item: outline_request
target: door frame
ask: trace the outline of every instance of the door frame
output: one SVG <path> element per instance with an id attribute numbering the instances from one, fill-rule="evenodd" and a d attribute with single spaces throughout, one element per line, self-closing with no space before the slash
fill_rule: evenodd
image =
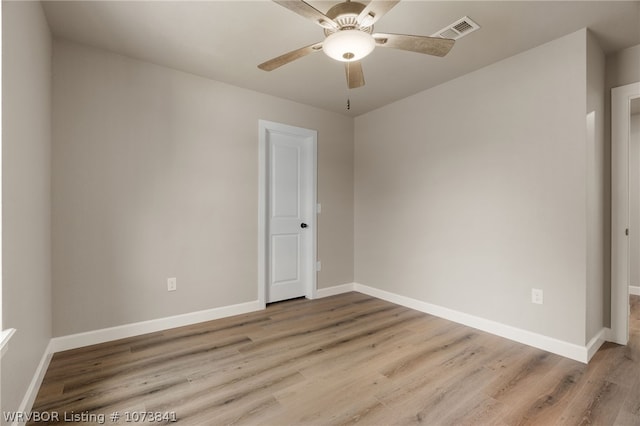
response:
<path id="1" fill-rule="evenodd" d="M 612 163 L 611 186 L 611 320 L 611 331 L 610 340 L 618 344 L 627 345 L 629 337 L 629 281 L 630 265 L 629 240 L 626 231 L 640 234 L 640 230 L 630 230 L 629 193 L 629 166 L 630 120 L 630 104 L 632 99 L 640 98 L 640 82 L 622 86 L 611 89 L 611 159 Z"/>
<path id="2" fill-rule="evenodd" d="M 317 246 L 317 131 L 260 119 L 259 126 L 258 182 L 259 186 L 258 195 L 258 301 L 261 308 L 266 307 L 266 294 L 269 281 L 268 277 L 269 269 L 268 263 L 269 255 L 268 216 L 267 205 L 269 186 L 268 139 L 268 135 L 272 132 L 277 132 L 310 138 L 311 142 L 311 171 L 310 194 L 309 198 L 311 215 L 308 222 L 310 234 L 310 238 L 306 271 L 306 282 L 305 297 L 312 299 L 316 297 L 316 282 L 317 274 L 316 270 Z"/>

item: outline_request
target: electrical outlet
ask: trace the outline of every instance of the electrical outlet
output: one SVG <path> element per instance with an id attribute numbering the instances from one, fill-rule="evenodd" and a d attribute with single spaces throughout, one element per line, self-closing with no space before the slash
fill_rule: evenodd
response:
<path id="1" fill-rule="evenodd" d="M 538 289 L 532 288 L 531 295 L 531 302 L 537 304 L 543 304 L 543 291 L 542 289 Z"/>
<path id="2" fill-rule="evenodd" d="M 322 265 L 321 266 L 321 261 L 317 261 L 316 264 L 316 271 L 321 271 Z"/>
<path id="3" fill-rule="evenodd" d="M 321 208 L 321 204 L 319 203 L 317 203 L 317 209 L 316 213 L 319 214 L 320 214 L 322 209 Z"/>
<path id="4" fill-rule="evenodd" d="M 170 291 L 176 291 L 177 287 L 177 280 L 174 276 L 174 278 L 168 278 L 167 281 L 167 290 Z"/>

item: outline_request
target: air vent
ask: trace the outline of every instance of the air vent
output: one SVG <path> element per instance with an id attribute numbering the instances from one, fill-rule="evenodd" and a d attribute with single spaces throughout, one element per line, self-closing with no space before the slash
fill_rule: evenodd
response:
<path id="1" fill-rule="evenodd" d="M 457 40 L 479 29 L 481 27 L 472 20 L 469 17 L 465 16 L 430 36 Z"/>

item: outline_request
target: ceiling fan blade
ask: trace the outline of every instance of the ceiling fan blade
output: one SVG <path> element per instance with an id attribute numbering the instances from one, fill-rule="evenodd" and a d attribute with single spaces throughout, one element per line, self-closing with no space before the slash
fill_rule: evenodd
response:
<path id="1" fill-rule="evenodd" d="M 295 60 L 303 57 L 315 52 L 322 50 L 322 41 L 314 44 L 300 48 L 284 54 L 258 65 L 258 69 L 259 68 L 265 71 L 271 71 Z"/>
<path id="2" fill-rule="evenodd" d="M 443 57 L 450 51 L 456 41 L 452 39 L 445 39 L 437 37 L 380 33 L 376 33 L 371 36 L 373 36 L 377 46 L 387 47 L 437 56 Z"/>
<path id="3" fill-rule="evenodd" d="M 359 15 L 357 19 L 358 24 L 362 27 L 369 27 L 377 21 L 396 5 L 401 0 L 371 0 L 365 8 Z"/>
<path id="4" fill-rule="evenodd" d="M 309 4 L 302 0 L 272 0 L 276 3 L 288 9 L 305 18 L 309 19 L 318 25 L 324 28 L 338 30 L 339 28 L 338 24 L 330 18 Z"/>
<path id="5" fill-rule="evenodd" d="M 350 62 L 345 62 L 345 69 L 348 87 L 349 89 L 353 89 L 361 87 L 365 85 L 364 77 L 363 72 L 362 66 L 360 61 L 354 61 Z"/>

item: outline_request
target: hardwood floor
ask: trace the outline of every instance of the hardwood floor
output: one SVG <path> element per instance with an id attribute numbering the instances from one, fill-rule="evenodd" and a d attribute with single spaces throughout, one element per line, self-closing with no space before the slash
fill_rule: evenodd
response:
<path id="1" fill-rule="evenodd" d="M 555 355 L 355 292 L 313 301 L 299 299 L 271 305 L 267 310 L 54 354 L 34 407 L 34 412 L 58 412 L 62 423 L 65 417 L 108 424 L 126 424 L 128 420 L 140 420 L 141 412 L 175 412 L 178 424 L 193 425 L 245 424 L 268 425 L 306 425 L 349 424 L 380 425 L 403 424 L 455 425 L 640 425 L 640 296 L 632 296 L 631 342 L 625 347 L 605 343 L 588 366 Z M 158 422 L 139 421 L 134 424 L 169 424 L 169 420 Z M 110 417 L 115 411 L 122 416 L 116 421 Z"/>

